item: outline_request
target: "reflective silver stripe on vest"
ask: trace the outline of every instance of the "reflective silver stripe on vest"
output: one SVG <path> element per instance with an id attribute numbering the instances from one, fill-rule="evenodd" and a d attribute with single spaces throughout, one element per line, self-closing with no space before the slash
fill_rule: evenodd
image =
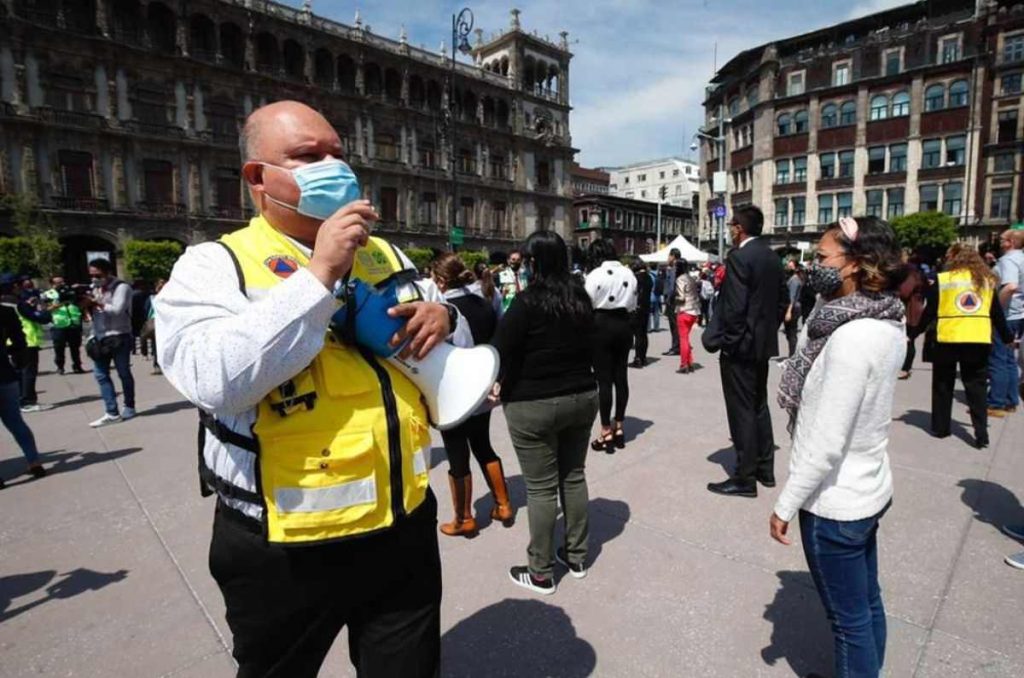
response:
<path id="1" fill-rule="evenodd" d="M 377 503 L 377 493 L 375 479 L 372 477 L 322 488 L 277 488 L 274 494 L 278 512 L 293 513 L 316 512 L 345 508 L 358 505 Z"/>
<path id="2" fill-rule="evenodd" d="M 428 469 L 426 459 L 426 455 L 430 448 L 429 447 L 425 447 L 413 454 L 412 458 L 412 462 L 414 474 L 419 475 L 427 473 Z"/>

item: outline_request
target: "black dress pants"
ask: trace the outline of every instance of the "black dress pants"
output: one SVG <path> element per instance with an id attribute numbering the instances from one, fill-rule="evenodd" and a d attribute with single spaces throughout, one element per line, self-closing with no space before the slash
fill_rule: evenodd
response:
<path id="1" fill-rule="evenodd" d="M 788 321 L 784 321 L 784 331 L 788 346 L 788 356 L 793 358 L 797 349 L 799 334 L 799 321 L 800 317 L 798 312 L 793 312 L 791 319 Z"/>
<path id="2" fill-rule="evenodd" d="M 58 370 L 65 370 L 65 347 L 68 351 L 74 370 L 82 370 L 80 350 L 82 341 L 82 327 L 68 327 L 66 328 L 51 328 L 51 335 L 53 346 L 55 364 Z"/>
<path id="3" fill-rule="evenodd" d="M 637 311 L 631 314 L 630 319 L 632 326 L 633 335 L 634 359 L 642 364 L 646 364 L 649 343 L 648 332 L 648 316 L 651 314 L 649 308 L 638 307 Z"/>
<path id="4" fill-rule="evenodd" d="M 218 502 L 209 557 L 209 567 L 224 596 L 227 621 L 234 639 L 233 654 L 239 665 L 238 678 L 315 678 L 340 629 L 348 626 L 350 659 L 360 678 L 390 678 L 394 676 L 425 678 L 439 676 L 441 569 L 436 532 L 437 503 L 431 491 L 418 509 L 385 532 L 318 546 L 283 547 L 266 543 L 255 524 Z"/>
<path id="5" fill-rule="evenodd" d="M 610 426 L 614 390 L 615 421 L 623 421 L 629 396 L 628 378 L 627 371 L 629 352 L 632 347 L 633 336 L 628 314 L 625 310 L 595 311 L 593 342 L 593 363 L 599 391 L 599 408 L 601 424 L 606 427 Z"/>
<path id="6" fill-rule="evenodd" d="M 441 431 L 441 435 L 449 462 L 449 474 L 455 478 L 463 478 L 471 473 L 469 461 L 471 451 L 486 476 L 485 465 L 499 459 L 492 446 L 489 433 L 491 417 L 491 410 L 469 418 L 461 424 L 449 430 Z"/>
<path id="7" fill-rule="evenodd" d="M 730 434 L 737 453 L 737 466 L 734 476 L 739 482 L 746 483 L 754 482 L 757 475 L 774 475 L 774 443 L 771 419 L 767 398 L 768 361 L 752 361 L 736 360 L 723 355 L 720 359 L 720 368 Z"/>
<path id="8" fill-rule="evenodd" d="M 936 436 L 950 435 L 954 386 L 958 365 L 970 413 L 976 441 L 988 443 L 987 417 L 988 354 L 990 347 L 984 344 L 936 344 L 933 352 L 931 429 Z"/>
<path id="9" fill-rule="evenodd" d="M 28 347 L 23 351 L 24 363 L 19 371 L 20 383 L 20 406 L 27 406 L 37 404 L 38 398 L 36 387 L 38 373 L 40 350 L 38 347 Z"/>
<path id="10" fill-rule="evenodd" d="M 680 344 L 679 333 L 675 309 L 674 299 L 666 304 L 665 315 L 668 320 L 671 340 L 670 349 L 671 352 L 678 354 L 680 349 Z"/>

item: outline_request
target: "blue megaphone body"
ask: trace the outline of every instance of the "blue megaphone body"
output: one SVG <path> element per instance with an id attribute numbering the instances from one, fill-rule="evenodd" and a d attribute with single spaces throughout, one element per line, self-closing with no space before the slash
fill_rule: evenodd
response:
<path id="1" fill-rule="evenodd" d="M 395 275 L 375 286 L 358 279 L 345 281 L 335 295 L 345 302 L 332 317 L 330 326 L 335 335 L 344 342 L 366 348 L 379 357 L 390 358 L 399 352 L 403 346 L 390 346 L 389 341 L 406 323 L 406 318 L 392 318 L 386 311 L 400 303 L 414 299 L 399 299 L 399 288 L 405 285 L 415 289 L 410 280 L 405 280 L 403 275 Z"/>

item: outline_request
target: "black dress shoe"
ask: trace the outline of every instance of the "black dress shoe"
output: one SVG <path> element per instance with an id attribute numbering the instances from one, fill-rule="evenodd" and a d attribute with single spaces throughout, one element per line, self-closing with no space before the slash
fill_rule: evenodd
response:
<path id="1" fill-rule="evenodd" d="M 756 482 L 742 483 L 735 479 L 731 478 L 725 481 L 717 483 L 708 483 L 707 488 L 710 492 L 730 496 L 738 496 L 756 498 L 757 494 Z"/>
<path id="2" fill-rule="evenodd" d="M 663 352 L 662 355 L 665 356 L 676 356 L 680 355 L 678 350 L 674 351 L 672 350 L 668 350 L 670 351 Z"/>
<path id="3" fill-rule="evenodd" d="M 773 473 L 771 474 L 757 474 L 756 480 L 763 486 L 767 488 L 774 488 L 776 485 L 776 481 Z"/>

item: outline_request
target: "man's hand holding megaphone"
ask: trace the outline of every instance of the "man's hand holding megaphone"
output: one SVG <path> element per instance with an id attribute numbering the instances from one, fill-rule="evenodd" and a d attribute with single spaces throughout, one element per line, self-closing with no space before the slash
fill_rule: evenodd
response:
<path id="1" fill-rule="evenodd" d="M 323 223 L 318 230 L 308 270 L 332 292 L 336 283 L 347 275 L 353 266 L 356 250 L 366 245 L 371 228 L 371 224 L 379 220 L 380 216 L 368 200 L 356 200 L 340 209 Z M 389 310 L 390 317 L 404 317 L 406 322 L 400 331 L 391 339 L 391 346 L 396 347 L 405 343 L 400 355 L 402 359 L 415 358 L 420 361 L 438 344 L 444 341 L 454 328 L 450 327 L 448 309 L 442 304 L 423 302 L 412 302 L 399 305 Z"/>

